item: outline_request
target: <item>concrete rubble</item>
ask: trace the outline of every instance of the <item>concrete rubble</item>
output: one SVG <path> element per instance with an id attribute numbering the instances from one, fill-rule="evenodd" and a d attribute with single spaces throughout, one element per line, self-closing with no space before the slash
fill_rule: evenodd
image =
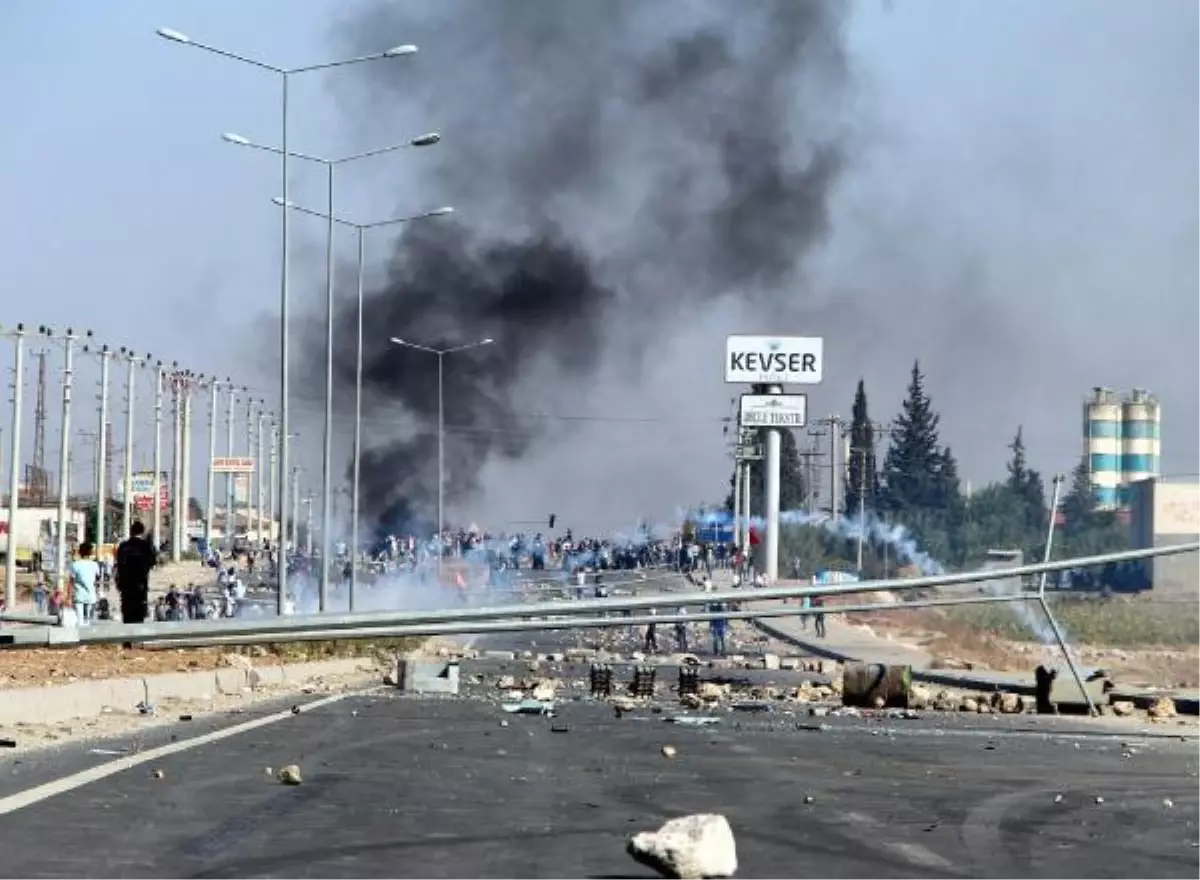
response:
<path id="1" fill-rule="evenodd" d="M 665 877 L 698 880 L 702 878 L 731 878 L 736 873 L 738 865 L 734 835 L 726 818 L 718 814 L 696 814 L 670 820 L 656 831 L 636 834 L 628 840 L 626 851 L 635 861 L 657 871 Z"/>

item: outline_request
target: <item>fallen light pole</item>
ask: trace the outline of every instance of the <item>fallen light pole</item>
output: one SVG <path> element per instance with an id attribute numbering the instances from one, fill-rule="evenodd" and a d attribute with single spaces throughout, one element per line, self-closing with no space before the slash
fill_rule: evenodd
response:
<path id="1" fill-rule="evenodd" d="M 816 596 L 833 596 L 886 590 L 899 591 L 958 585 L 1065 570 L 1200 551 L 1200 541 L 1172 546 L 1134 550 L 1022 566 L 1000 570 L 981 570 L 908 579 L 892 579 L 844 584 L 687 592 L 572 601 L 567 607 L 560 601 L 424 612 L 363 612 L 350 614 L 300 615 L 262 619 L 239 619 L 184 623 L 171 623 L 94 625 L 84 628 L 58 626 L 33 629 L 0 631 L 0 649 L 56 645 L 120 642 L 141 642 L 254 635 L 256 641 L 288 641 L 297 633 L 325 632 L 327 638 L 340 638 L 344 632 L 421 624 L 425 633 L 431 625 L 446 625 L 446 632 L 463 632 L 470 621 L 527 619 L 537 617 L 644 610 L 668 603 L 675 607 L 723 602 L 748 603 Z M 1025 601 L 1025 594 L 945 599 L 943 605 L 986 600 L 1001 602 Z M 916 607 L 913 602 L 871 605 L 871 610 Z M 556 628 L 586 628 L 592 625 L 574 620 Z M 748 617 L 761 616 L 762 612 L 737 612 Z M 654 622 L 665 623 L 669 618 L 657 615 Z M 792 615 L 801 613 L 799 608 L 788 610 Z M 719 616 L 733 617 L 733 611 Z M 631 618 L 620 618 L 627 625 Z"/>
<path id="2" fill-rule="evenodd" d="M 581 617 L 561 616 L 552 618 L 483 620 L 463 623 L 445 622 L 422 623 L 394 626 L 381 625 L 340 630 L 333 635 L 338 639 L 369 639 L 523 632 L 640 626 L 653 624 L 702 623 L 718 619 L 731 620 L 764 619 L 797 616 L 801 612 L 795 607 L 741 610 L 707 611 L 686 614 L 625 616 L 621 615 Z M 901 603 L 876 603 L 828 607 L 828 613 L 859 613 L 911 608 L 1000 603 L 1016 601 L 1036 602 L 1038 598 L 1034 592 L 1003 596 L 973 596 L 957 598 L 919 600 Z M 168 636 L 142 642 L 145 647 L 163 649 L 245 645 L 264 642 L 262 637 L 243 634 L 172 638 Z M 325 641 L 332 637 L 328 631 L 317 628 L 289 632 L 285 638 L 265 641 Z M 123 633 L 117 632 L 105 635 L 105 642 L 118 642 L 124 639 Z"/>

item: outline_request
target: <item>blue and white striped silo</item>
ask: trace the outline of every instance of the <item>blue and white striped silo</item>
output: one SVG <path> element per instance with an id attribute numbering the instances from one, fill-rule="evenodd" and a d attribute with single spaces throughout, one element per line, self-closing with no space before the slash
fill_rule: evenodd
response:
<path id="1" fill-rule="evenodd" d="M 1161 446 L 1161 412 L 1159 402 L 1143 389 L 1134 389 L 1122 404 L 1122 483 L 1127 484 L 1159 475 Z"/>
<path id="2" fill-rule="evenodd" d="M 1118 492 L 1122 479 L 1122 405 L 1114 391 L 1097 386 L 1084 407 L 1084 424 L 1085 452 L 1087 456 L 1096 503 L 1099 509 L 1115 509 L 1119 503 Z"/>

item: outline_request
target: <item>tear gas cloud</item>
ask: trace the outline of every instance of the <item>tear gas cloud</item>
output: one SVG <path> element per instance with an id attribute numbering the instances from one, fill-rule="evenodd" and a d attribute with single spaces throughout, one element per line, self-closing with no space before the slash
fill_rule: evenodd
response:
<path id="1" fill-rule="evenodd" d="M 645 4 L 629 0 L 592 4 L 509 0 L 503 3 L 371 4 L 342 25 L 342 35 L 362 46 L 384 33 L 400 33 L 447 59 L 448 68 L 422 84 L 404 64 L 365 65 L 342 94 L 351 113 L 378 113 L 399 102 L 422 104 L 453 146 L 453 156 L 433 173 L 438 200 L 461 208 L 455 218 L 413 223 L 390 248 L 385 273 L 369 285 L 365 308 L 364 415 L 368 428 L 362 464 L 363 520 L 393 531 L 431 522 L 436 496 L 438 357 L 390 344 L 392 334 L 437 349 L 491 337 L 497 344 L 445 356 L 447 501 L 471 500 L 480 491 L 480 471 L 491 460 L 521 460 L 537 442 L 563 434 L 562 424 L 529 418 L 565 396 L 579 408 L 603 363 L 617 361 L 631 383 L 660 336 L 726 297 L 768 305 L 780 297 L 807 255 L 829 233 L 829 200 L 846 161 L 843 140 L 832 120 L 847 73 L 842 43 L 843 5 L 781 0 L 736 6 L 718 3 Z M 356 333 L 353 310 L 341 310 L 335 345 L 338 387 L 352 389 Z M 314 350 L 321 350 L 321 318 L 311 321 Z M 320 358 L 307 362 L 319 388 Z M 501 105 L 486 96 L 507 94 Z"/>

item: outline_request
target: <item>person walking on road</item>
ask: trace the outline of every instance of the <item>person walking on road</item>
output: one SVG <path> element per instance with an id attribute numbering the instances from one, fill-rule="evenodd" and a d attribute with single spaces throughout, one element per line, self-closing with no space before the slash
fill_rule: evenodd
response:
<path id="1" fill-rule="evenodd" d="M 158 558 L 153 546 L 145 536 L 145 525 L 139 521 L 134 521 L 130 527 L 130 536 L 118 546 L 116 557 L 117 588 L 121 599 L 122 622 L 129 624 L 145 622 L 148 611 L 149 575 Z"/>
<path id="2" fill-rule="evenodd" d="M 682 620 L 677 620 L 674 626 L 676 640 L 679 652 L 688 653 L 688 625 L 686 621 Z M 681 617 L 687 613 L 686 607 L 680 607 L 676 614 Z"/>
<path id="3" fill-rule="evenodd" d="M 93 557 L 93 543 L 85 541 L 79 545 L 77 558 L 70 566 L 70 576 L 75 609 L 79 625 L 87 625 L 92 622 L 94 607 L 97 596 L 97 584 L 99 577 L 99 565 Z"/>
<path id="4" fill-rule="evenodd" d="M 656 632 L 656 623 L 651 623 L 646 626 L 644 642 L 644 652 L 648 654 L 657 653 L 658 647 Z M 655 608 L 650 608 L 648 612 L 650 616 L 655 616 L 657 612 Z"/>
<path id="5" fill-rule="evenodd" d="M 824 596 L 816 596 L 812 598 L 812 607 L 814 610 L 814 624 L 817 637 L 823 639 L 826 637 L 826 626 L 824 608 Z"/>

